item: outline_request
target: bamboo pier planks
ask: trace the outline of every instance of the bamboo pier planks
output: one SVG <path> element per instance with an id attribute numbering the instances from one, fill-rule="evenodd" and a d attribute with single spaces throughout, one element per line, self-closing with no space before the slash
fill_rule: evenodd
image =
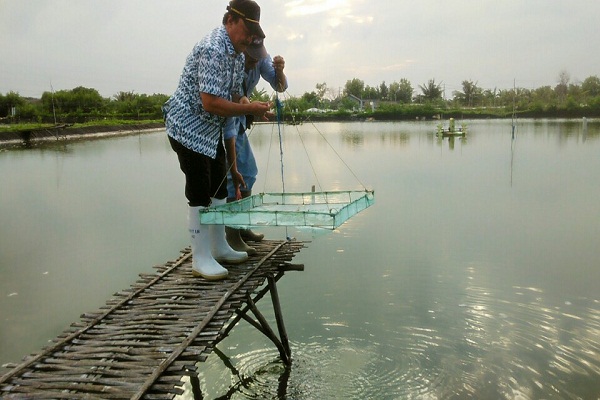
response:
<path id="1" fill-rule="evenodd" d="M 248 301 L 252 302 L 250 296 L 268 280 L 270 287 L 276 276 L 281 277 L 286 270 L 295 269 L 290 263 L 295 254 L 304 246 L 303 242 L 266 240 L 252 245 L 259 251 L 244 264 L 227 267 L 230 273 L 225 280 L 211 282 L 191 275 L 191 253 L 185 249 L 178 259 L 157 267 L 157 274 L 141 274 L 140 279 L 129 288 L 116 293 L 98 312 L 82 314 L 81 321 L 75 323 L 38 354 L 30 356 L 0 378 L 0 397 L 10 399 L 41 398 L 66 399 L 89 398 L 124 399 L 171 399 L 182 392 L 181 377 L 195 374 L 196 363 L 204 361 L 218 342 L 225 337 L 240 317 L 233 318 Z"/>

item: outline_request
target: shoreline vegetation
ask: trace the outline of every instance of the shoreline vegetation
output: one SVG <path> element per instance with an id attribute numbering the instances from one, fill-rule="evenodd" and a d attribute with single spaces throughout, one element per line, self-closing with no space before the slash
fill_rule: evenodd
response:
<path id="1" fill-rule="evenodd" d="M 27 147 L 53 142 L 82 140 L 131 135 L 159 131 L 164 129 L 164 122 L 160 120 L 146 120 L 142 121 L 122 120 L 104 120 L 84 123 L 54 124 L 0 124 L 0 148 Z M 588 116 L 568 113 L 568 114 L 559 113 L 552 115 L 539 115 L 528 113 L 521 113 L 517 115 L 505 115 L 498 113 L 483 112 L 479 109 L 476 113 L 457 110 L 453 112 L 436 113 L 431 110 L 425 115 L 409 115 L 395 113 L 391 114 L 379 112 L 327 113 L 300 113 L 284 116 L 283 123 L 291 125 L 300 125 L 304 123 L 323 122 L 345 122 L 376 121 L 380 122 L 391 121 L 446 121 L 452 118 L 459 120 L 494 119 L 572 119 L 587 118 L 594 119 L 598 117 L 594 115 Z M 276 123 L 275 119 L 266 123 Z"/>
<path id="2" fill-rule="evenodd" d="M 160 121 L 112 121 L 108 122 L 93 122 L 82 124 L 58 124 L 54 125 L 42 124 L 22 124 L 6 126 L 0 125 L 0 148 L 15 147 L 28 147 L 40 144 L 59 141 L 67 141 L 84 140 L 108 137 L 122 136 L 157 131 L 164 129 L 164 123 Z"/>
<path id="3" fill-rule="evenodd" d="M 356 77 L 337 92 L 328 87 L 325 82 L 316 84 L 315 91 L 305 93 L 299 97 L 287 97 L 281 101 L 264 90 L 252 92 L 251 100 L 271 101 L 276 104 L 278 119 L 287 124 L 299 125 L 306 122 L 355 121 L 433 121 L 487 119 L 555 119 L 600 118 L 600 77 L 593 75 L 580 82 L 572 82 L 568 71 L 561 71 L 555 88 L 548 85 L 537 88 L 487 89 L 479 87 L 476 82 L 466 80 L 462 82 L 462 90 L 456 90 L 448 97 L 441 82 L 431 79 L 423 85 L 419 85 L 420 94 L 407 79 L 372 87 Z M 0 147 L 9 143 L 28 146 L 35 142 L 65 139 L 78 139 L 129 134 L 156 129 L 164 129 L 162 107 L 169 97 L 164 94 L 142 94 L 121 91 L 110 98 L 103 98 L 96 89 L 80 86 L 73 89 L 44 92 L 40 98 L 21 97 L 18 92 L 0 93 Z"/>

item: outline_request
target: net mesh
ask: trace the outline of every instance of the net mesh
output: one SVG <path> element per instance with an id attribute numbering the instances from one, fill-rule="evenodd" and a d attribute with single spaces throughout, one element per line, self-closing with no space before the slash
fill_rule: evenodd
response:
<path id="1" fill-rule="evenodd" d="M 331 191 L 329 192 L 278 193 L 263 193 L 254 195 L 241 200 L 217 206 L 211 206 L 200 211 L 201 224 L 225 225 L 236 227 L 284 226 L 310 227 L 312 228 L 335 229 L 356 214 L 374 204 L 374 191 Z"/>

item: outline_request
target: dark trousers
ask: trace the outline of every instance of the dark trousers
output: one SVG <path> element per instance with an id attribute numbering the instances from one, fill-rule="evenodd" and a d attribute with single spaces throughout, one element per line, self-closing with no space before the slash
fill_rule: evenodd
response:
<path id="1" fill-rule="evenodd" d="M 185 187 L 185 195 L 190 207 L 202 206 L 206 207 L 210 205 L 212 197 L 219 199 L 223 199 L 227 196 L 226 175 L 227 172 L 225 152 L 222 141 L 219 142 L 215 159 L 196 152 L 185 147 L 175 140 L 169 137 L 171 146 L 178 156 L 180 167 L 184 174 L 186 182 Z"/>

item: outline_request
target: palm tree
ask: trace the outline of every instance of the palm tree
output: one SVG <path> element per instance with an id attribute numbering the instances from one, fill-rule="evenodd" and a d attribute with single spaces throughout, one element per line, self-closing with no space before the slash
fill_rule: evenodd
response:
<path id="1" fill-rule="evenodd" d="M 461 102 L 464 106 L 471 107 L 473 106 L 474 100 L 482 95 L 482 88 L 477 87 L 477 83 L 473 83 L 472 81 L 466 81 L 466 80 L 462 82 L 463 92 L 458 91 L 454 93 L 455 98 Z"/>
<path id="2" fill-rule="evenodd" d="M 443 92 L 441 84 L 436 84 L 434 79 L 430 79 L 426 85 L 419 85 L 419 87 L 423 93 L 422 96 L 425 101 L 430 102 L 437 100 L 442 98 L 442 94 Z"/>

